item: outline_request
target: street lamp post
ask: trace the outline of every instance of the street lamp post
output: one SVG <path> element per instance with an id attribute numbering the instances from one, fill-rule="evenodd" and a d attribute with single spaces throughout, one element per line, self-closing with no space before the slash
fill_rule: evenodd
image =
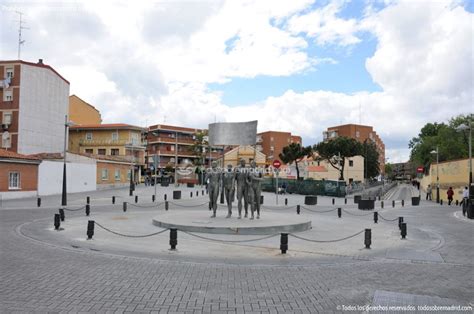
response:
<path id="1" fill-rule="evenodd" d="M 74 125 L 73 123 L 68 121 L 68 117 L 69 116 L 65 115 L 65 122 L 64 127 L 65 125 L 64 140 L 64 146 L 63 155 L 64 153 L 63 160 L 63 172 L 62 193 L 62 198 L 61 205 L 66 207 L 67 203 L 67 183 L 66 162 L 67 145 L 68 133 L 68 127 Z"/>
<path id="2" fill-rule="evenodd" d="M 178 186 L 177 177 L 178 155 L 178 134 L 176 130 L 175 133 L 175 167 L 174 178 L 175 186 Z"/>
<path id="3" fill-rule="evenodd" d="M 132 196 L 135 189 L 134 178 L 134 158 L 133 141 L 130 145 L 131 149 L 131 163 L 130 178 L 130 182 L 129 195 Z"/>
<path id="4" fill-rule="evenodd" d="M 432 154 L 436 153 L 437 167 L 437 176 L 436 181 L 437 179 L 436 190 L 436 203 L 439 203 L 440 201 L 439 184 L 439 146 L 437 146 L 436 149 L 431 152 Z"/>
<path id="5" fill-rule="evenodd" d="M 469 199 L 471 199 L 474 195 L 472 189 L 473 191 L 472 180 L 472 121 L 469 121 L 469 125 L 467 125 L 463 124 L 456 128 L 457 131 L 465 131 L 469 129 L 468 152 L 469 154 L 469 184 L 468 191 Z"/>

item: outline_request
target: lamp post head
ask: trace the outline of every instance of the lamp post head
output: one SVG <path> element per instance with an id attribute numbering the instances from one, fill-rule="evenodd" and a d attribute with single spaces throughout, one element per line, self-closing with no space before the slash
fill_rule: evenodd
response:
<path id="1" fill-rule="evenodd" d="M 469 126 L 465 124 L 463 124 L 459 125 L 457 128 L 456 126 L 456 131 L 460 132 L 465 131 L 470 129 L 470 126 Z"/>

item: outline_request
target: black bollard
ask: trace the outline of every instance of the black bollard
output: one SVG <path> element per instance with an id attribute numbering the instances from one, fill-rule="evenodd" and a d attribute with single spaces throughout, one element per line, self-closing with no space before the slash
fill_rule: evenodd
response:
<path id="1" fill-rule="evenodd" d="M 392 207 L 395 207 L 395 200 L 392 200 Z"/>
<path id="2" fill-rule="evenodd" d="M 204 195 L 204 190 L 202 190 L 201 193 L 201 195 L 205 196 Z"/>
<path id="3" fill-rule="evenodd" d="M 381 200 L 381 196 L 379 194 L 378 198 L 379 202 Z"/>
<path id="4" fill-rule="evenodd" d="M 455 203 L 456 205 L 457 207 L 459 205 L 459 201 L 457 199 Z"/>
<path id="5" fill-rule="evenodd" d="M 167 211 L 169 209 L 169 205 L 168 201 L 165 201 L 165 210 Z"/>
<path id="6" fill-rule="evenodd" d="M 370 249 L 371 243 L 371 229 L 365 229 L 365 234 L 364 241 L 365 247 L 366 249 Z"/>
<path id="7" fill-rule="evenodd" d="M 401 225 L 401 235 L 402 239 L 405 239 L 407 234 L 407 227 L 405 222 L 404 221 Z"/>
<path id="8" fill-rule="evenodd" d="M 90 204 L 90 196 L 87 196 L 86 199 L 86 204 Z"/>
<path id="9" fill-rule="evenodd" d="M 286 254 L 286 253 L 288 249 L 288 234 L 286 233 L 281 233 L 280 244 L 280 249 L 282 254 Z"/>
<path id="10" fill-rule="evenodd" d="M 299 215 L 301 211 L 300 209 L 300 205 L 297 205 L 296 210 L 297 214 Z"/>
<path id="11" fill-rule="evenodd" d="M 135 203 L 138 203 L 138 195 L 135 195 Z"/>
<path id="12" fill-rule="evenodd" d="M 37 199 L 37 207 L 41 207 L 41 199 L 39 196 Z"/>
<path id="13" fill-rule="evenodd" d="M 199 196 L 199 191 L 196 191 L 196 197 Z"/>
<path id="14" fill-rule="evenodd" d="M 347 198 L 344 199 L 344 204 L 347 204 Z"/>
<path id="15" fill-rule="evenodd" d="M 63 223 L 65 219 L 65 217 L 64 209 L 63 208 L 59 208 L 59 211 L 60 219 Z"/>
<path id="16" fill-rule="evenodd" d="M 116 197 L 114 196 L 112 196 L 112 204 L 115 204 Z"/>
<path id="17" fill-rule="evenodd" d="M 167 194 L 164 194 L 164 199 L 166 202 L 167 198 Z"/>
<path id="18" fill-rule="evenodd" d="M 374 212 L 374 223 L 376 223 L 377 225 L 378 221 L 378 212 Z"/>
<path id="19" fill-rule="evenodd" d="M 444 200 L 440 199 L 440 205 L 443 205 L 443 201 Z"/>
<path id="20" fill-rule="evenodd" d="M 193 196 L 193 192 L 190 192 L 190 198 L 194 197 Z"/>
<path id="21" fill-rule="evenodd" d="M 123 212 L 126 212 L 127 208 L 127 202 L 123 202 Z"/>
<path id="22" fill-rule="evenodd" d="M 384 206 L 384 201 L 381 201 L 381 207 L 383 210 Z"/>
<path id="23" fill-rule="evenodd" d="M 288 200 L 289 199 L 285 198 L 285 206 L 289 205 L 288 204 Z"/>
<path id="24" fill-rule="evenodd" d="M 402 217 L 398 217 L 398 224 L 400 231 L 401 229 L 401 225 L 404 221 L 404 218 Z"/>
<path id="25" fill-rule="evenodd" d="M 335 203 L 335 199 L 333 197 L 332 199 L 332 205 L 336 204 Z"/>
<path id="26" fill-rule="evenodd" d="M 89 220 L 88 222 L 87 231 L 87 240 L 91 240 L 94 234 L 94 232 L 95 222 L 93 220 Z"/>
<path id="27" fill-rule="evenodd" d="M 60 226 L 60 216 L 59 214 L 55 214 L 54 217 L 54 224 L 55 230 L 59 230 Z"/>
<path id="28" fill-rule="evenodd" d="M 402 207 L 404 207 L 404 200 L 402 198 L 401 203 Z"/>
<path id="29" fill-rule="evenodd" d="M 86 204 L 85 210 L 86 216 L 89 216 L 90 214 L 90 205 L 88 204 Z"/>
<path id="30" fill-rule="evenodd" d="M 155 195 L 152 195 L 152 202 L 155 202 L 155 197 L 156 199 Z"/>
<path id="31" fill-rule="evenodd" d="M 171 228 L 170 231 L 170 241 L 169 243 L 171 247 L 171 250 L 176 250 L 176 247 L 178 243 L 177 238 L 177 229 L 175 228 Z"/>
<path id="32" fill-rule="evenodd" d="M 224 204 L 224 195 L 223 190 L 220 194 L 220 204 Z"/>
<path id="33" fill-rule="evenodd" d="M 342 210 L 343 209 L 339 208 L 337 210 L 338 217 L 341 218 L 342 214 Z"/>

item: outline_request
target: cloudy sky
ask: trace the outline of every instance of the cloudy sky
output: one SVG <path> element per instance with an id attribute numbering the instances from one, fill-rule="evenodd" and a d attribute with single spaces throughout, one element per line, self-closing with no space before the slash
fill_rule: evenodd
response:
<path id="1" fill-rule="evenodd" d="M 105 122 L 124 122 L 143 126 L 162 123 L 204 128 L 213 121 L 234 121 L 259 120 L 259 131 L 274 130 L 289 131 L 302 136 L 305 146 L 322 140 L 322 131 L 330 126 L 348 123 L 371 124 L 384 140 L 390 162 L 406 161 L 409 155 L 408 142 L 427 121 L 446 121 L 454 115 L 474 112 L 473 81 L 474 66 L 473 1 L 449 0 L 372 1 L 368 0 L 341 1 L 302 0 L 110 1 L 19 1 L 0 0 L 0 60 L 17 59 L 18 11 L 23 12 L 26 23 L 21 59 L 32 62 L 42 58 L 71 82 L 71 92 L 97 107 L 101 112 Z"/>

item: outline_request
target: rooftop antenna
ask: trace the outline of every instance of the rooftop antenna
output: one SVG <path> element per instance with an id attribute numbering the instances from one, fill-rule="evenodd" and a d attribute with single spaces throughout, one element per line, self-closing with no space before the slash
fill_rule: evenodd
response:
<path id="1" fill-rule="evenodd" d="M 21 44 L 22 46 L 25 42 L 25 40 L 22 40 L 22 30 L 25 29 L 30 29 L 28 28 L 23 26 L 25 22 L 23 21 L 22 16 L 25 13 L 18 11 L 15 12 L 19 15 L 19 19 L 18 38 L 18 60 L 20 60 L 21 48 Z"/>

